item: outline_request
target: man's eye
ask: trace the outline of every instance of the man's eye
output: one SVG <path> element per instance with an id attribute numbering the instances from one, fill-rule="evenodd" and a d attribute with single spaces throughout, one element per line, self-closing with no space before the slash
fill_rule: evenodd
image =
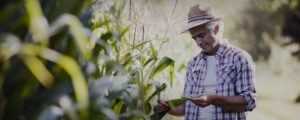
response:
<path id="1" fill-rule="evenodd" d="M 203 34 L 198 34 L 198 35 L 191 37 L 196 40 L 196 38 L 201 38 L 201 39 L 205 37 L 206 33 L 201 33 Z"/>
<path id="2" fill-rule="evenodd" d="M 203 38 L 204 36 L 204 34 L 200 34 L 196 36 L 199 38 Z"/>

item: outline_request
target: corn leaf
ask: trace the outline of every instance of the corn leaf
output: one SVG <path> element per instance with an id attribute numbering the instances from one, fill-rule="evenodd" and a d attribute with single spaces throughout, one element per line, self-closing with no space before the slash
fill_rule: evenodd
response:
<path id="1" fill-rule="evenodd" d="M 159 106 L 155 106 L 153 110 L 154 112 L 155 113 L 150 116 L 151 120 L 160 120 L 166 115 L 168 111 L 164 111 L 163 113 L 163 111 L 159 111 Z M 166 102 L 171 108 L 175 108 L 185 103 L 185 102 L 189 100 L 189 98 L 178 98 L 180 99 L 175 99 L 167 101 Z"/>
<path id="2" fill-rule="evenodd" d="M 150 103 L 148 102 L 147 101 L 144 105 L 144 110 L 146 114 L 150 114 L 152 107 Z"/>
<path id="3" fill-rule="evenodd" d="M 49 35 L 48 34 L 48 24 L 47 19 L 43 16 L 41 6 L 40 8 L 39 1 L 37 0 L 24 0 L 26 9 L 28 14 L 30 23 L 29 24 L 30 31 L 33 37 L 33 40 L 36 42 L 41 42 L 45 44 L 47 44 Z"/>
<path id="4" fill-rule="evenodd" d="M 114 111 L 116 114 L 120 114 L 122 111 L 123 103 L 120 101 L 118 102 L 114 105 Z"/>
<path id="5" fill-rule="evenodd" d="M 145 66 L 151 62 L 152 61 L 157 59 L 157 57 L 155 56 L 150 56 L 147 60 L 143 65 L 144 66 Z"/>
<path id="6" fill-rule="evenodd" d="M 33 56 L 23 56 L 23 60 L 25 63 L 25 64 L 33 74 L 39 81 L 44 87 L 49 88 L 51 87 L 54 82 L 53 76 L 52 75 L 47 69 L 41 61 L 37 58 Z"/>
<path id="7" fill-rule="evenodd" d="M 179 99 L 175 99 L 167 101 L 168 105 L 172 108 L 173 108 L 177 107 L 189 100 L 189 98 L 177 98 Z"/>
<path id="8" fill-rule="evenodd" d="M 80 110 L 81 108 L 81 114 L 84 116 L 82 117 L 86 117 L 88 113 L 86 111 L 89 105 L 88 90 L 87 84 L 85 79 L 81 71 L 79 66 L 74 59 L 67 56 L 65 56 L 55 51 L 45 47 L 46 46 L 42 46 L 30 44 L 25 44 L 22 49 L 22 54 L 27 55 L 38 55 L 45 59 L 53 62 L 59 65 L 60 66 L 70 75 L 75 93 L 76 98 L 79 104 Z"/>
<path id="9" fill-rule="evenodd" d="M 157 75 L 159 73 L 166 68 L 166 67 L 171 66 L 173 65 L 174 67 L 174 60 L 172 60 L 172 59 L 167 57 L 163 57 L 159 62 L 158 64 L 150 74 L 149 77 L 150 79 Z"/>
<path id="10" fill-rule="evenodd" d="M 151 83 L 147 84 L 146 87 L 145 96 L 148 96 L 151 92 L 153 88 L 154 85 Z"/>
<path id="11" fill-rule="evenodd" d="M 121 36 L 123 36 L 127 33 L 130 28 L 130 26 L 126 26 L 121 32 Z"/>
<path id="12" fill-rule="evenodd" d="M 70 14 L 65 14 L 60 17 L 53 23 L 51 24 L 50 31 L 50 35 L 52 35 L 56 34 L 59 30 L 59 29 L 63 28 L 63 26 L 67 25 L 70 29 L 72 35 L 75 39 L 75 43 L 76 42 L 78 47 L 79 47 L 80 52 L 82 52 L 85 58 L 89 58 L 91 54 L 92 50 L 91 52 L 90 48 L 91 50 L 91 46 L 87 36 L 85 33 L 84 27 L 83 27 L 78 18 Z"/>
<path id="13" fill-rule="evenodd" d="M 172 87 L 173 86 L 174 72 L 174 64 L 175 66 L 174 61 L 171 65 L 170 63 L 169 72 L 170 86 Z"/>

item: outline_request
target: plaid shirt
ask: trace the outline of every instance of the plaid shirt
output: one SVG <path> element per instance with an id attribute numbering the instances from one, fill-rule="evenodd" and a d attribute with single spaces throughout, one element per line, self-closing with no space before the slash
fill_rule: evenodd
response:
<path id="1" fill-rule="evenodd" d="M 250 55 L 246 52 L 240 49 L 232 47 L 227 43 L 223 43 L 219 49 L 216 54 L 217 62 L 217 87 L 216 94 L 223 96 L 242 96 L 246 101 L 246 111 L 252 111 L 256 106 L 256 101 L 255 78 L 255 65 Z M 184 89 L 183 96 L 195 96 L 203 94 L 204 90 L 203 82 L 204 82 L 206 70 L 206 66 L 207 62 L 205 53 L 201 52 L 189 61 L 187 68 L 187 80 L 185 84 Z M 215 107 L 213 112 L 215 120 L 246 120 L 246 112 L 238 112 L 226 111 L 219 107 Z M 199 106 L 196 105 L 189 101 L 185 103 L 185 120 L 198 120 L 199 112 Z"/>

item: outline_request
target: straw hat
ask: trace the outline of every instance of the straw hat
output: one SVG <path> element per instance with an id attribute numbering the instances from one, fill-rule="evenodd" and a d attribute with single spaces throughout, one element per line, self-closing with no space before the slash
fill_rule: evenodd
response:
<path id="1" fill-rule="evenodd" d="M 188 20 L 187 24 L 181 33 L 183 33 L 194 27 L 204 24 L 208 22 L 214 21 L 218 21 L 223 19 L 223 17 L 215 17 L 213 12 L 210 6 L 202 5 L 197 4 L 197 5 L 191 7 L 188 14 Z"/>

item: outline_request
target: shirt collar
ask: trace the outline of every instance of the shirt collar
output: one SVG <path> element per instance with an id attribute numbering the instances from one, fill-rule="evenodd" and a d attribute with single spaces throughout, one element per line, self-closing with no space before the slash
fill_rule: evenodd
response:
<path id="1" fill-rule="evenodd" d="M 224 41 L 225 42 L 221 42 L 220 45 L 219 49 L 218 50 L 215 55 L 217 57 L 223 57 L 224 56 L 229 45 L 229 44 L 226 39 L 222 41 Z M 202 50 L 199 57 L 202 58 L 206 58 L 207 54 L 206 56 L 206 52 L 205 54 Z"/>

